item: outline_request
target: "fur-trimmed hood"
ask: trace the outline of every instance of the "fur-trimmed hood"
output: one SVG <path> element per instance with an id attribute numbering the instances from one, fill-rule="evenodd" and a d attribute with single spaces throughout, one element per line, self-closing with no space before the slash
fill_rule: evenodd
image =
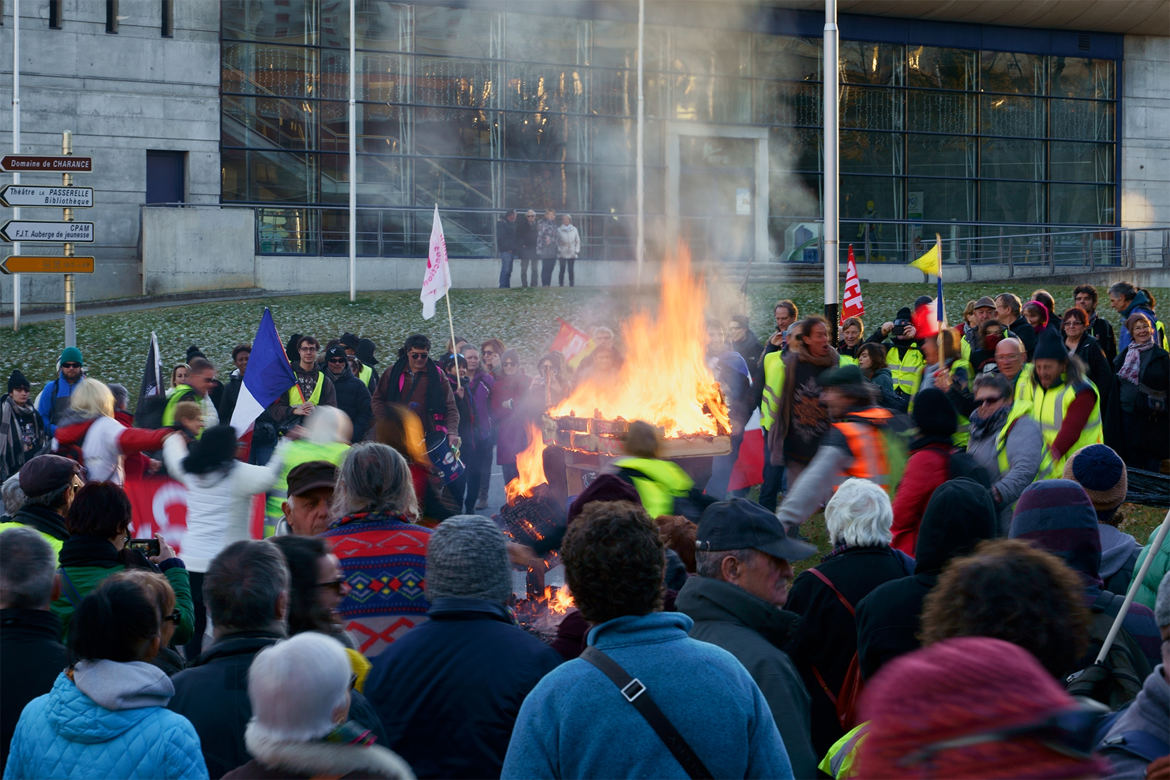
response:
<path id="1" fill-rule="evenodd" d="M 366 746 L 319 741 L 307 742 L 277 741 L 264 736 L 253 720 L 245 729 L 245 744 L 249 753 L 266 768 L 298 775 L 313 776 L 317 775 L 342 776 L 353 773 L 396 780 L 415 780 L 415 776 L 409 765 L 393 751 L 377 745 Z"/>

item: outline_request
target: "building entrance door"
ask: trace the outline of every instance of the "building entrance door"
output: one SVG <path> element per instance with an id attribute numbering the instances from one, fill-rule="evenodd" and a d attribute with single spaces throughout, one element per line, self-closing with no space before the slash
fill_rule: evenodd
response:
<path id="1" fill-rule="evenodd" d="M 668 136 L 666 185 L 668 238 L 686 242 L 695 261 L 717 263 L 765 262 L 768 258 L 767 224 L 768 204 L 768 171 L 766 130 L 754 128 L 732 128 L 675 123 Z"/>

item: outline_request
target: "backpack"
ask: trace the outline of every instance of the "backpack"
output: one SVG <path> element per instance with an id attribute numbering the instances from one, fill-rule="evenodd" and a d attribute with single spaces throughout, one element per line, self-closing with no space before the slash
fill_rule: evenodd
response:
<path id="1" fill-rule="evenodd" d="M 857 707 L 863 685 L 860 670 L 859 653 L 855 650 L 847 667 L 841 686 L 836 694 L 830 689 L 820 671 L 815 664 L 811 667 L 811 671 L 825 694 L 834 705 L 839 723 L 846 732 L 857 724 Z M 822 572 L 814 567 L 807 570 L 832 590 L 840 602 L 849 611 L 850 615 L 855 617 L 855 608 Z"/>
<path id="2" fill-rule="evenodd" d="M 1106 705 L 1111 710 L 1118 710 L 1135 698 L 1151 670 L 1148 660 L 1134 639 L 1125 629 L 1121 628 L 1103 663 L 1094 662 L 1089 666 L 1070 675 L 1065 682 L 1066 691 L 1071 695 L 1088 698 Z M 1089 647 L 1098 649 L 1102 646 L 1124 601 L 1123 597 L 1103 590 L 1090 607 L 1092 615 L 1089 632 Z"/>

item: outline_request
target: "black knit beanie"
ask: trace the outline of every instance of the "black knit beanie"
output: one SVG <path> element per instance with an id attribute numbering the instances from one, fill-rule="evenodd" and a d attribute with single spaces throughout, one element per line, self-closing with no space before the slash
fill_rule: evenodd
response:
<path id="1" fill-rule="evenodd" d="M 182 465 L 187 472 L 194 474 L 207 474 L 228 466 L 235 457 L 237 448 L 237 440 L 233 427 L 222 424 L 204 430 L 200 438 L 191 444 L 189 453 Z"/>
<path id="2" fill-rule="evenodd" d="M 942 391 L 937 388 L 932 387 L 921 391 L 914 399 L 914 409 L 912 413 L 913 418 L 921 433 L 928 436 L 950 436 L 954 434 L 957 428 L 957 414 L 950 401 Z"/>
<path id="3" fill-rule="evenodd" d="M 1063 363 L 1068 361 L 1068 352 L 1059 333 L 1053 329 L 1045 329 L 1039 336 L 1033 355 L 1033 360 L 1046 359 L 1053 359 Z"/>
<path id="4" fill-rule="evenodd" d="M 7 387 L 9 394 L 15 389 L 31 389 L 31 385 L 21 371 L 17 369 L 13 371 L 8 380 Z"/>

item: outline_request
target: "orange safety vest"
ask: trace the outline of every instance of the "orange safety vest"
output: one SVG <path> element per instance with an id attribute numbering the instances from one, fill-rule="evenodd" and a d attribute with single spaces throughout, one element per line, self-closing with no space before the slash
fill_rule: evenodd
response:
<path id="1" fill-rule="evenodd" d="M 832 423 L 844 435 L 853 459 L 845 473 L 848 477 L 864 478 L 874 482 L 889 492 L 890 488 L 890 467 L 886 443 L 879 427 L 885 425 L 893 416 L 893 412 L 881 407 L 873 407 L 850 413 L 843 421 Z"/>

